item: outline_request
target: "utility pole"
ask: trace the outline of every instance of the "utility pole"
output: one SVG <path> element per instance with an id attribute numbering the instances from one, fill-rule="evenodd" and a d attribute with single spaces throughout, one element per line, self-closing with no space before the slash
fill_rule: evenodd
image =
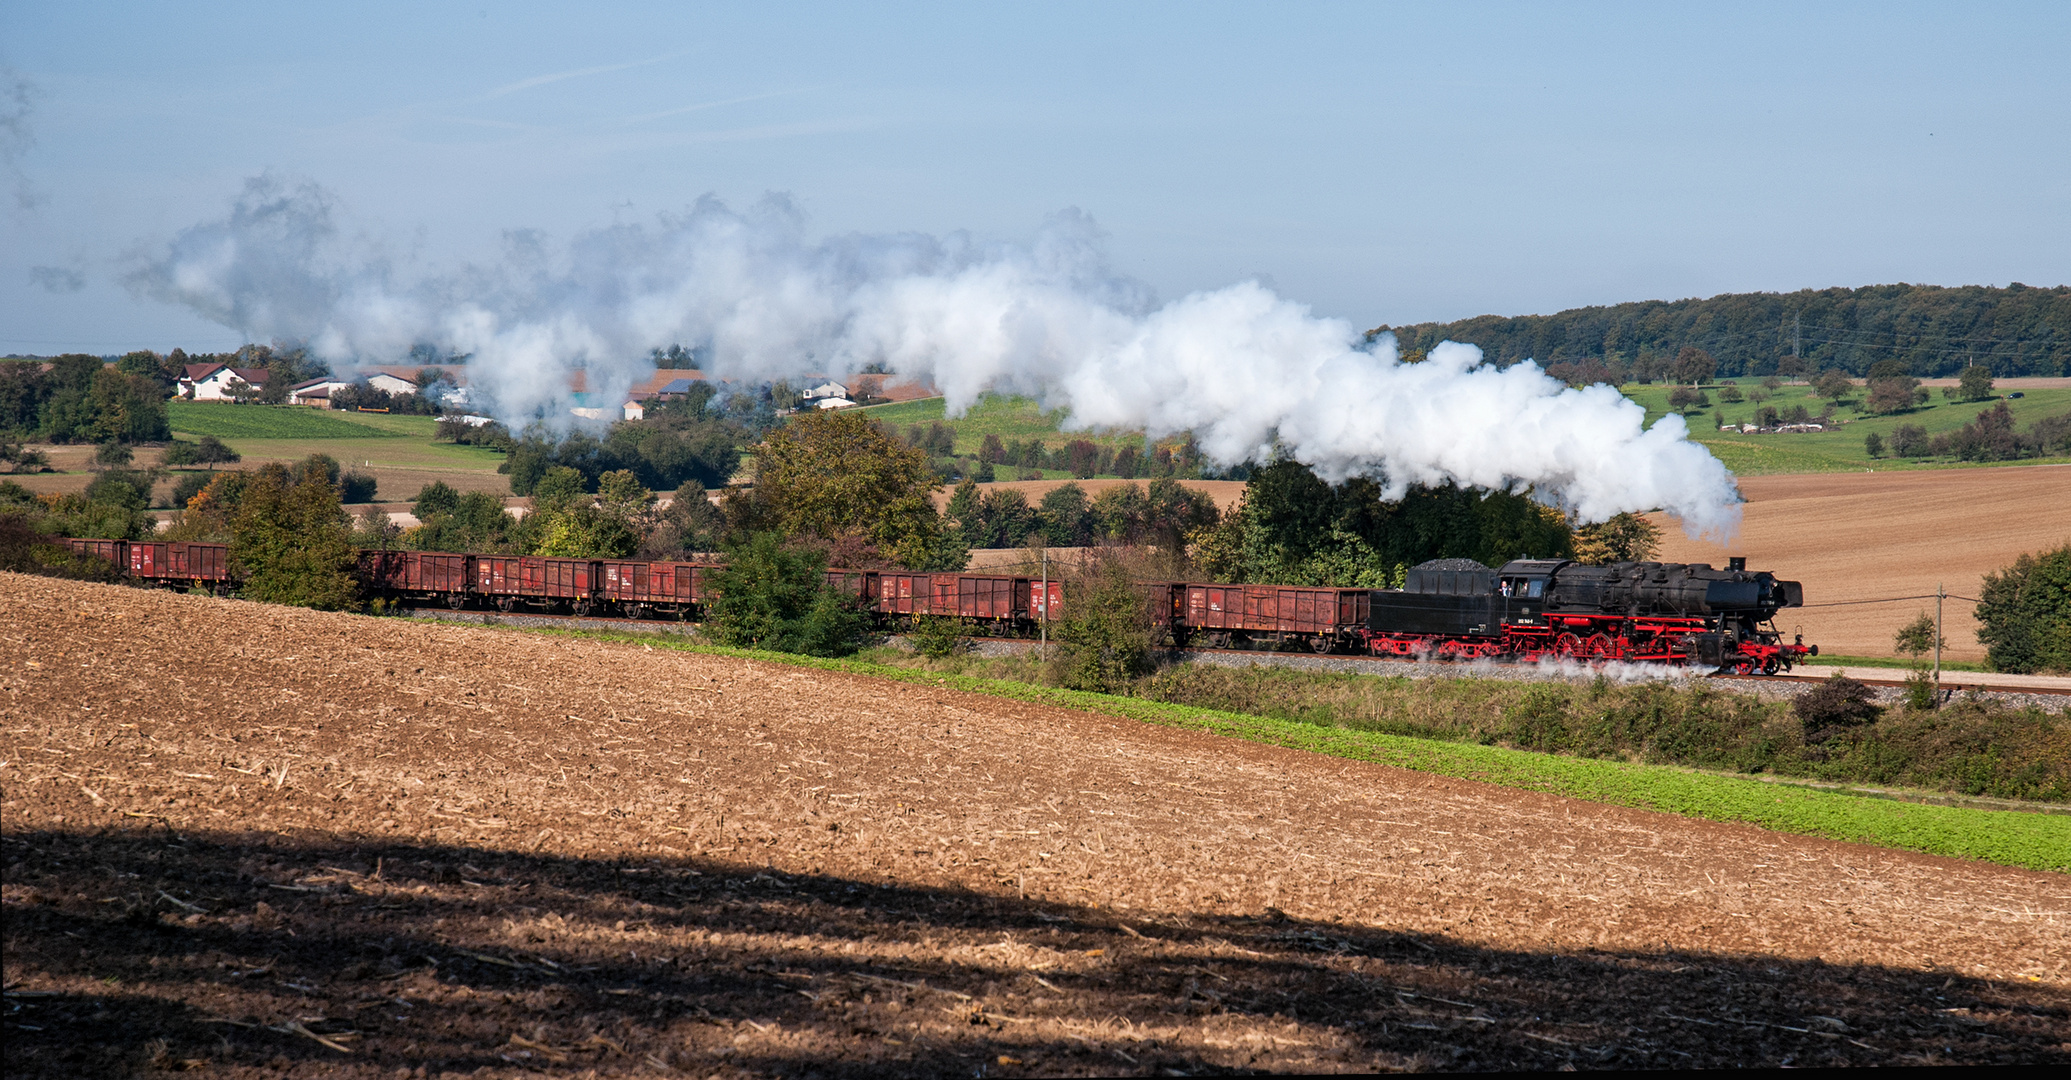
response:
<path id="1" fill-rule="evenodd" d="M 1047 546 L 1042 550 L 1041 563 L 1042 567 L 1040 637 L 1039 658 L 1047 662 L 1047 628 L 1049 599 L 1047 568 Z"/>
<path id="2" fill-rule="evenodd" d="M 1935 657 L 1934 664 L 1935 706 L 1938 711 L 1941 701 L 1941 690 L 1940 667 L 1942 639 L 1943 599 L 1946 594 L 1944 583 L 1937 583 L 1937 608 L 1935 622 Z"/>
<path id="3" fill-rule="evenodd" d="M 1792 357 L 1800 357 L 1800 314 L 1794 311 L 1792 323 Z"/>

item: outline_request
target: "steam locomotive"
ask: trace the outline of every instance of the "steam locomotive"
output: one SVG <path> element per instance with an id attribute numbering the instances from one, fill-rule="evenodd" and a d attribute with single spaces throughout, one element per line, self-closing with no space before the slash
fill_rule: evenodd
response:
<path id="1" fill-rule="evenodd" d="M 1516 560 L 1494 570 L 1461 559 L 1427 563 L 1409 571 L 1403 589 L 1373 591 L 1365 638 L 1366 650 L 1379 655 L 1438 655 L 1454 658 L 1502 657 L 1532 660 L 1552 657 L 1696 664 L 1740 672 L 1773 674 L 1818 651 L 1798 638 L 1786 644 L 1773 622 L 1780 609 L 1803 606 L 1802 586 L 1765 572 L 1747 572 L 1744 559 L 1735 557 L 1723 571 L 1702 563 L 1619 562 L 1606 566 L 1585 566 L 1562 560 Z"/>
<path id="2" fill-rule="evenodd" d="M 1560 560 L 1516 560 L 1494 570 L 1469 560 L 1436 560 L 1408 570 L 1403 588 L 1382 590 L 1189 582 L 1138 583 L 1160 642 L 1177 647 L 1274 648 L 1434 659 L 1629 661 L 1701 666 L 1742 673 L 1776 673 L 1818 650 L 1797 640 L 1785 644 L 1773 621 L 1779 610 L 1803 605 L 1801 585 L 1747 569 L 1737 557 L 1725 571 L 1703 564 L 1623 562 L 1597 568 Z M 359 552 L 358 577 L 368 594 L 404 603 L 682 619 L 702 619 L 713 596 L 713 566 L 706 563 L 366 550 Z M 1005 574 L 838 570 L 827 570 L 826 583 L 855 597 L 884 630 L 900 630 L 927 616 L 955 618 L 981 634 L 1034 637 L 1043 621 L 1062 618 L 1066 597 L 1060 581 Z M 234 581 L 226 547 L 217 544 L 79 539 L 65 541 L 78 552 L 108 559 L 139 584 L 226 591 Z"/>

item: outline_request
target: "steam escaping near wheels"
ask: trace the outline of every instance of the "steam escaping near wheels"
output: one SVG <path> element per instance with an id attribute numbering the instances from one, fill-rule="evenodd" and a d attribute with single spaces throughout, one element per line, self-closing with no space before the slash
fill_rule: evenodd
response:
<path id="1" fill-rule="evenodd" d="M 1109 266 L 1100 229 L 1078 210 L 1055 214 L 1025 243 L 983 243 L 963 234 L 808 237 L 802 213 L 780 196 L 739 212 L 710 196 L 654 222 L 593 230 L 558 244 L 534 232 L 511 232 L 499 261 L 441 268 L 387 255 L 336 222 L 338 200 L 317 185 L 255 177 L 224 218 L 187 227 L 143 260 L 127 280 L 138 293 L 185 306 L 254 340 L 297 339 L 337 367 L 404 361 L 415 346 L 467 357 L 470 389 L 509 425 L 571 425 L 570 376 L 580 368 L 591 403 L 614 407 L 632 384 L 653 369 L 649 351 L 684 343 L 711 377 L 755 382 L 819 372 L 844 375 L 874 364 L 938 385 L 954 415 L 988 391 L 1025 392 L 1069 411 L 1074 426 L 1141 428 L 1154 438 L 1191 430 L 1208 457 L 1226 465 L 1286 452 L 1330 479 L 1372 475 L 1395 497 L 1415 483 L 1518 490 L 1597 522 L 1621 511 L 1669 510 L 1691 535 L 1730 539 L 1740 518 L 1734 478 L 1672 415 L 1645 427 L 1643 410 L 1607 385 L 1571 390 L 1529 362 L 1493 368 L 1472 345 L 1442 343 L 1420 363 L 1403 363 L 1391 337 L 1368 343 L 1350 326 L 1248 281 L 1158 304 L 1148 288 Z"/>

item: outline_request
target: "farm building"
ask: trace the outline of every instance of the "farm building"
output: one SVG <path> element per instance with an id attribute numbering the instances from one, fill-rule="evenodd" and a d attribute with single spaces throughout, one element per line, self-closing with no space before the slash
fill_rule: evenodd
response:
<path id="1" fill-rule="evenodd" d="M 821 379 L 810 381 L 801 393 L 801 400 L 807 402 L 819 402 L 831 399 L 849 400 L 850 394 L 848 388 L 839 383 L 829 380 Z"/>
<path id="2" fill-rule="evenodd" d="M 333 392 L 349 385 L 346 381 L 327 376 L 308 380 L 291 387 L 288 396 L 288 401 L 293 404 L 321 407 L 328 407 L 330 396 Z"/>

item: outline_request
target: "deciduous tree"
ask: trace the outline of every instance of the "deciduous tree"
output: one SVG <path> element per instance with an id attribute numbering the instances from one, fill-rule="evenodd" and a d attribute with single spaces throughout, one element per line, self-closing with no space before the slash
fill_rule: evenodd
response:
<path id="1" fill-rule="evenodd" d="M 868 419 L 847 409 L 800 414 L 786 425 L 771 432 L 757 451 L 757 476 L 754 498 L 763 517 L 782 533 L 831 539 L 852 535 L 863 537 L 906 566 L 924 565 L 934 558 L 943 525 L 933 506 L 932 495 L 941 486 L 924 453 L 883 432 Z"/>
<path id="2" fill-rule="evenodd" d="M 1658 550 L 1661 534 L 1659 526 L 1634 513 L 1622 512 L 1600 523 L 1578 526 L 1574 532 L 1574 560 L 1589 565 L 1606 565 L 1616 562 L 1650 561 Z"/>
<path id="3" fill-rule="evenodd" d="M 2071 542 L 2053 550 L 2020 556 L 2011 566 L 1985 576 L 1976 615 L 1980 626 L 1976 636 L 1987 648 L 1987 660 L 1995 670 L 2018 673 L 2071 672 Z"/>
<path id="4" fill-rule="evenodd" d="M 1962 400 L 1969 401 L 1983 400 L 1991 396 L 1994 384 L 1989 369 L 1982 365 L 1970 365 L 1963 370 L 1959 378 L 1958 395 Z"/>
<path id="5" fill-rule="evenodd" d="M 294 473 L 277 463 L 269 463 L 253 474 L 241 496 L 231 527 L 230 558 L 244 581 L 243 595 L 249 599 L 329 610 L 348 610 L 358 606 L 358 586 L 352 575 L 355 559 L 351 522 L 341 507 L 338 491 L 320 461 L 305 461 Z"/>

